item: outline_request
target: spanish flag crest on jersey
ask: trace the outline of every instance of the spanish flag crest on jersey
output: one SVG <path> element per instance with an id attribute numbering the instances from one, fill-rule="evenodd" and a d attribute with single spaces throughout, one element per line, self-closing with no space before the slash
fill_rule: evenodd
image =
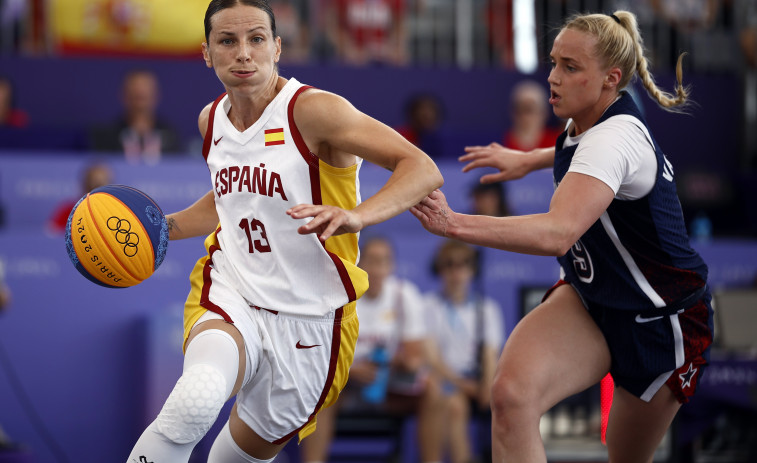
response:
<path id="1" fill-rule="evenodd" d="M 179 2 L 172 0 L 50 0 L 50 22 L 51 34 L 59 51 L 63 53 L 76 54 L 165 55 L 199 55 L 204 38 L 203 19 L 209 0 L 183 0 Z"/>
<path id="2" fill-rule="evenodd" d="M 277 128 L 273 129 L 268 129 L 264 131 L 265 142 L 265 146 L 270 146 L 283 144 L 285 143 L 284 130 L 283 128 Z"/>

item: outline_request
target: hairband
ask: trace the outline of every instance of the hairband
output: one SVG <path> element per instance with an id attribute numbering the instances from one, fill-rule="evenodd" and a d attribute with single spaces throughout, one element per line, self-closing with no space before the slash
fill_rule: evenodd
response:
<path id="1" fill-rule="evenodd" d="M 611 14 L 607 16 L 609 16 L 613 19 L 614 19 L 616 23 L 620 24 L 621 22 L 619 18 L 614 14 Z"/>

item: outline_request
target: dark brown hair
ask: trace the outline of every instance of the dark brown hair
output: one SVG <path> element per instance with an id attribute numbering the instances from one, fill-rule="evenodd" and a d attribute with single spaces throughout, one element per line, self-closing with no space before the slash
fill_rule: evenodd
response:
<path id="1" fill-rule="evenodd" d="M 267 13 L 270 19 L 270 23 L 273 37 L 277 37 L 276 30 L 276 26 L 274 14 L 267 0 L 212 0 L 207 8 L 204 20 L 204 25 L 206 41 L 207 43 L 209 40 L 209 35 L 212 29 L 211 22 L 212 17 L 217 13 L 221 11 L 241 4 L 254 7 L 262 10 Z"/>

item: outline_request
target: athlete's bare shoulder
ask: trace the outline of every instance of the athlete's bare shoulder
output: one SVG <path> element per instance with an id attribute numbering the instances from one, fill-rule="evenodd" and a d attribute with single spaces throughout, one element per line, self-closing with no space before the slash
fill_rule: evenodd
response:
<path id="1" fill-rule="evenodd" d="M 354 109 L 350 102 L 343 97 L 327 91 L 313 88 L 305 91 L 298 97 L 298 103 L 295 110 L 299 110 L 303 116 L 321 116 L 333 111 L 348 108 Z"/>
<path id="2" fill-rule="evenodd" d="M 310 89 L 300 94 L 294 109 L 295 120 L 302 131 L 312 135 L 319 134 L 326 137 L 331 131 L 350 124 L 360 112 L 346 99 L 336 94 L 327 91 L 316 89 Z"/>

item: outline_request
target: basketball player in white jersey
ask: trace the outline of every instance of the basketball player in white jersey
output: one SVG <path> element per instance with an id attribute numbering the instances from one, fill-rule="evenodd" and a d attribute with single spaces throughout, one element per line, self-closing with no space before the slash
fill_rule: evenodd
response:
<path id="1" fill-rule="evenodd" d="M 366 273 L 357 267 L 359 230 L 408 210 L 442 183 L 441 175 L 431 159 L 388 127 L 355 109 L 346 99 L 279 76 L 277 65 L 282 50 L 272 11 L 265 0 L 212 0 L 206 13 L 203 55 L 207 66 L 214 69 L 226 92 L 200 112 L 199 128 L 204 137 L 203 153 L 210 173 L 211 191 L 188 208 L 168 216 L 171 240 L 206 235 L 207 255 L 199 260 L 191 276 L 192 287 L 185 308 L 185 356 L 183 373 L 160 413 L 140 437 L 128 458 L 128 463 L 186 463 L 196 443 L 207 433 L 227 399 L 237 395 L 229 420 L 215 441 L 208 462 L 270 462 L 293 436 L 305 437 L 314 430 L 318 411 L 334 402 L 346 381 L 358 331 L 355 301 L 367 289 Z M 393 171 L 381 191 L 361 203 L 358 174 L 362 158 Z"/>

